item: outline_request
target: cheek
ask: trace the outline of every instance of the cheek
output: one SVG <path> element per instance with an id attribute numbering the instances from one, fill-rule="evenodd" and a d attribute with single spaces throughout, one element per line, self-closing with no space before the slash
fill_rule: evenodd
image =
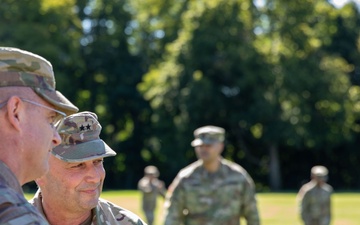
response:
<path id="1" fill-rule="evenodd" d="M 105 169 L 102 167 L 100 171 L 100 175 L 102 180 L 104 180 L 106 175 Z"/>
<path id="2" fill-rule="evenodd" d="M 75 176 L 74 178 L 74 174 L 70 174 L 65 172 L 65 171 L 53 169 L 52 171 L 56 171 L 50 175 L 48 175 L 48 180 L 47 178 L 48 185 L 56 186 L 59 189 L 63 189 L 63 190 L 76 186 L 76 182 L 77 180 Z"/>
<path id="3" fill-rule="evenodd" d="M 54 132 L 50 127 L 43 124 L 44 125 L 35 126 L 34 128 L 30 128 L 27 133 L 29 134 L 28 139 L 29 143 L 30 141 L 32 143 L 28 145 L 37 146 L 35 149 L 39 154 L 39 150 L 44 150 L 42 151 L 49 150 L 51 147 L 51 145 L 50 145 L 52 141 L 53 133 Z"/>

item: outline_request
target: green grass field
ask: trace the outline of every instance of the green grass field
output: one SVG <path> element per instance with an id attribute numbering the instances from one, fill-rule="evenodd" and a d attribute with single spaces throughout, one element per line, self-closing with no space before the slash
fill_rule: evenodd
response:
<path id="1" fill-rule="evenodd" d="M 258 204 L 262 225 L 301 225 L 301 222 L 297 213 L 296 193 L 258 193 Z M 332 198 L 332 206 L 333 216 L 332 225 L 356 225 L 360 224 L 360 215 L 359 211 L 360 201 L 360 193 L 335 193 Z M 104 191 L 101 196 L 101 197 L 121 206 L 133 212 L 143 218 L 145 218 L 141 210 L 140 192 L 136 191 Z M 163 200 L 159 196 L 158 203 L 158 207 L 156 213 L 156 218 L 155 225 L 162 225 L 162 212 L 163 214 L 162 206 Z M 33 194 L 26 194 L 26 198 L 31 198 Z M 242 224 L 246 224 L 243 221 Z"/>

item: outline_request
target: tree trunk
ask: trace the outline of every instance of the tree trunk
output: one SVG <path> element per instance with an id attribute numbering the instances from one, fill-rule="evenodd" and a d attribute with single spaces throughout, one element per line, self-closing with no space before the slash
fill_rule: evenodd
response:
<path id="1" fill-rule="evenodd" d="M 270 187 L 272 191 L 278 191 L 280 190 L 282 186 L 281 177 L 280 167 L 279 158 L 279 154 L 277 146 L 274 144 L 273 143 L 270 147 L 269 152 L 270 159 L 269 166 L 269 171 Z"/>

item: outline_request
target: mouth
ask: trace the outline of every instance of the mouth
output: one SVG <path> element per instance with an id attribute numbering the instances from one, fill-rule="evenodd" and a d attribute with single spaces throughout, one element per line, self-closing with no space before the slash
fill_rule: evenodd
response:
<path id="1" fill-rule="evenodd" d="M 82 192 L 86 194 L 95 195 L 93 194 L 98 194 L 99 192 L 99 186 L 95 186 L 97 187 L 91 187 L 80 190 Z"/>
<path id="2" fill-rule="evenodd" d="M 88 194 L 97 194 L 97 189 L 92 189 L 88 190 L 84 190 L 81 192 Z"/>

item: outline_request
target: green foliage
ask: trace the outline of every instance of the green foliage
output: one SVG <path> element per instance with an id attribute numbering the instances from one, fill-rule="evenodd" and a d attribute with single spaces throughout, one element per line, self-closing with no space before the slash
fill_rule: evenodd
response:
<path id="1" fill-rule="evenodd" d="M 27 0 L 17 3 L 11 0 L 5 0 L 0 2 L 0 44 L 3 46 L 9 46 L 16 47 L 34 52 L 48 59 L 53 65 L 58 89 L 72 101 L 75 101 L 76 88 L 67 88 L 73 85 L 73 77 L 82 74 L 82 70 L 83 62 L 80 56 L 80 45 L 79 40 L 81 36 L 81 22 L 73 10 L 75 6 L 73 1 Z"/>
<path id="2" fill-rule="evenodd" d="M 254 178 L 259 189 L 280 188 L 283 180 L 283 188 L 293 188 L 299 185 L 299 177 L 307 177 L 309 169 L 315 164 L 326 164 L 334 176 L 335 186 L 346 188 L 360 187 L 356 177 L 360 171 L 357 165 L 360 155 L 357 147 L 360 142 L 359 105 L 360 80 L 359 27 L 360 15 L 356 5 L 351 3 L 340 9 L 332 7 L 326 0 L 313 1 L 307 0 L 268 0 L 263 7 L 255 6 L 251 0 L 176 1 L 156 0 L 143 1 L 99 0 L 26 0 L 19 2 L 11 0 L 3 0 L 0 4 L 0 45 L 14 46 L 38 53 L 53 63 L 58 89 L 83 110 L 96 111 L 103 126 L 102 137 L 119 155 L 106 159 L 107 180 L 105 186 L 116 188 L 134 188 L 146 165 L 155 164 L 160 169 L 162 178 L 169 184 L 178 170 L 196 159 L 193 149 L 190 145 L 193 130 L 200 126 L 210 124 L 225 127 L 227 144 L 224 156 L 244 166 Z"/>
<path id="3" fill-rule="evenodd" d="M 154 110 L 153 123 L 158 132 L 155 138 L 162 139 L 161 149 L 165 155 L 175 155 L 179 162 L 185 162 L 184 156 L 191 151 L 188 144 L 192 138 L 188 135 L 198 126 L 208 124 L 220 125 L 226 128 L 229 148 L 234 150 L 226 156 L 243 163 L 243 155 L 260 166 L 264 166 L 265 173 L 270 173 L 272 179 L 277 179 L 272 188 L 280 188 L 280 168 L 277 164 L 278 150 L 297 149 L 319 150 L 324 148 L 331 151 L 345 141 L 352 141 L 356 117 L 348 116 L 354 112 L 348 106 L 355 102 L 348 96 L 351 85 L 347 75 L 353 71 L 352 65 L 340 56 L 328 52 L 328 46 L 332 44 L 332 37 L 336 31 L 337 11 L 325 1 L 309 2 L 305 4 L 295 1 L 267 0 L 267 8 L 257 8 L 247 1 L 205 1 L 187 2 L 188 5 L 182 16 L 177 38 L 166 45 L 163 61 L 150 68 L 139 88 L 150 102 Z M 166 132 L 172 129 L 175 134 L 170 138 Z M 165 121 L 156 118 L 170 119 L 169 124 L 164 127 Z M 272 157 L 268 156 L 270 149 L 274 151 Z M 184 155 L 177 155 L 180 150 Z M 256 36 L 254 30 L 260 31 Z M 173 168 L 172 162 L 167 166 Z M 175 167 L 173 173 L 180 168 Z"/>
<path id="4" fill-rule="evenodd" d="M 144 128 L 148 119 L 150 111 L 148 104 L 135 88 L 140 81 L 145 68 L 142 55 L 132 53 L 129 41 L 132 37 L 126 32 L 132 19 L 130 14 L 126 10 L 127 3 L 123 1 L 108 1 L 94 1 L 82 2 L 79 12 L 86 12 L 79 15 L 82 21 L 86 21 L 88 25 L 84 31 L 82 39 L 82 57 L 85 62 L 85 66 L 84 76 L 80 77 L 77 83 L 81 83 L 81 87 L 79 91 L 89 93 L 87 101 L 79 101 L 81 108 L 95 111 L 104 127 L 102 134 L 104 138 L 110 146 L 119 153 L 114 159 L 109 159 L 111 175 L 116 174 L 111 181 L 112 185 L 117 185 L 130 188 L 135 185 L 137 181 L 136 174 L 142 173 L 142 167 L 140 167 L 129 170 L 128 165 L 143 164 L 140 151 L 143 147 L 143 141 L 148 130 Z"/>

